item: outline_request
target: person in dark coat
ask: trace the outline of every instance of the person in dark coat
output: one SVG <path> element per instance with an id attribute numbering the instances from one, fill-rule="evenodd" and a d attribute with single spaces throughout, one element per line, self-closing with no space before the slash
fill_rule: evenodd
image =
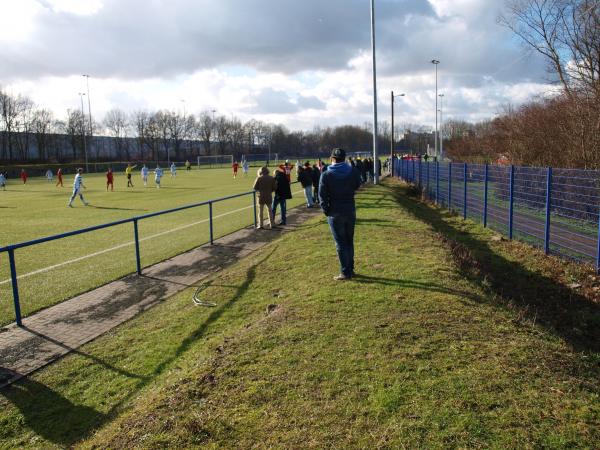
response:
<path id="1" fill-rule="evenodd" d="M 312 170 L 309 162 L 306 162 L 304 166 L 299 166 L 298 179 L 303 188 L 307 204 L 307 208 L 312 208 L 313 204 L 312 187 L 312 176 L 311 174 Z"/>
<path id="2" fill-rule="evenodd" d="M 339 281 L 348 280 L 355 276 L 354 269 L 354 248 L 353 241 L 356 218 L 356 210 L 354 198 L 355 192 L 360 186 L 360 179 L 358 171 L 345 161 L 345 150 L 336 147 L 331 154 L 332 164 L 327 171 L 322 174 L 319 187 L 319 196 L 321 209 L 326 216 L 334 240 L 340 264 L 340 274 L 333 278 Z"/>
<path id="3" fill-rule="evenodd" d="M 360 175 L 361 181 L 362 184 L 366 183 L 366 172 L 367 174 L 366 167 L 366 161 L 367 160 L 363 161 L 359 158 L 357 158 L 356 163 L 356 167 Z"/>
<path id="4" fill-rule="evenodd" d="M 272 205 L 273 216 L 276 216 L 277 205 L 280 205 L 281 211 L 281 220 L 278 225 L 286 225 L 286 200 L 292 198 L 290 183 L 284 169 L 278 168 L 274 170 L 274 175 L 277 185 Z"/>
<path id="5" fill-rule="evenodd" d="M 315 203 L 319 203 L 318 196 L 318 188 L 321 175 L 321 172 L 316 164 L 314 164 L 312 168 L 311 177 L 312 177 L 313 193 L 313 199 Z"/>

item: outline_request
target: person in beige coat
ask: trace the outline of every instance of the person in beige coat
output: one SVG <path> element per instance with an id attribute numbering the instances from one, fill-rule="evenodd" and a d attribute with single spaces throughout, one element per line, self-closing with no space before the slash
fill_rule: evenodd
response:
<path id="1" fill-rule="evenodd" d="M 275 178 L 269 174 L 269 170 L 266 166 L 259 169 L 253 188 L 258 194 L 257 204 L 259 211 L 259 223 L 257 227 L 259 229 L 263 228 L 264 212 L 264 208 L 267 207 L 270 228 L 275 228 L 274 217 L 271 207 L 272 199 L 272 193 L 276 190 L 277 184 Z"/>

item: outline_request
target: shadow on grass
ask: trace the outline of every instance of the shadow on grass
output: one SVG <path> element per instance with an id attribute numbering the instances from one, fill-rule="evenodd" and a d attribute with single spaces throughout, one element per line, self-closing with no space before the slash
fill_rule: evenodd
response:
<path id="1" fill-rule="evenodd" d="M 21 411 L 25 425 L 40 436 L 57 445 L 65 447 L 87 437 L 96 429 L 117 416 L 123 406 L 142 389 L 167 369 L 196 342 L 203 337 L 209 327 L 221 317 L 249 288 L 255 279 L 257 268 L 267 260 L 275 250 L 274 246 L 273 249 L 248 269 L 242 283 L 232 287 L 237 288 L 228 301 L 214 308 L 208 317 L 192 331 L 188 335 L 171 354 L 158 363 L 149 376 L 144 376 L 135 374 L 116 367 L 95 356 L 77 351 L 76 353 L 105 368 L 128 378 L 134 378 L 138 380 L 128 393 L 112 406 L 108 413 L 102 413 L 90 407 L 73 403 L 61 394 L 38 382 L 31 379 L 22 379 L 1 390 L 0 394 Z M 168 273 L 160 273 L 158 278 Z M 5 373 L 7 377 L 11 374 Z M 233 258 L 228 263 L 233 262 Z"/>
<path id="2" fill-rule="evenodd" d="M 68 446 L 77 440 L 77 436 L 86 436 L 91 426 L 102 423 L 108 416 L 90 407 L 75 404 L 57 392 L 38 382 L 30 379 L 17 382 L 8 388 L 2 390 L 2 395 L 20 410 L 25 425 L 40 436 L 53 443 L 63 447 Z M 59 421 L 64 426 L 57 426 Z"/>
<path id="3" fill-rule="evenodd" d="M 600 351 L 600 305 L 594 303 L 565 286 L 546 276 L 529 270 L 518 262 L 509 260 L 496 252 L 486 240 L 479 239 L 446 221 L 448 214 L 438 209 L 430 207 L 407 195 L 408 187 L 388 185 L 399 205 L 416 218 L 427 223 L 445 239 L 463 276 L 479 286 L 490 295 L 484 300 L 502 308 L 517 308 L 520 316 L 543 327 L 566 341 L 577 351 L 594 352 Z"/>

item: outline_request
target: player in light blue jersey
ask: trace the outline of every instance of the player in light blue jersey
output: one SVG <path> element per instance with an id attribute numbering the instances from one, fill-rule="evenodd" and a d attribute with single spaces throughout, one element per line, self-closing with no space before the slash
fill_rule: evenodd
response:
<path id="1" fill-rule="evenodd" d="M 88 206 L 89 204 L 84 198 L 82 192 L 82 188 L 86 189 L 86 186 L 84 185 L 82 176 L 83 170 L 82 168 L 79 168 L 75 177 L 73 185 L 73 190 L 72 195 L 68 203 L 68 207 L 72 207 L 72 203 L 75 197 L 78 195 L 85 206 Z"/>
<path id="2" fill-rule="evenodd" d="M 149 171 L 148 167 L 144 164 L 141 170 L 141 174 L 143 181 L 144 186 L 147 186 Z"/>
<path id="3" fill-rule="evenodd" d="M 2 188 L 2 190 L 6 190 L 6 175 L 5 177 L 4 173 L 0 172 L 0 188 Z"/>
<path id="4" fill-rule="evenodd" d="M 156 169 L 154 171 L 155 179 L 155 183 L 157 188 L 160 188 L 160 182 L 163 175 L 163 169 L 161 168 L 157 165 Z"/>
<path id="5" fill-rule="evenodd" d="M 174 162 L 173 162 L 170 167 L 171 177 L 176 177 L 176 166 Z"/>

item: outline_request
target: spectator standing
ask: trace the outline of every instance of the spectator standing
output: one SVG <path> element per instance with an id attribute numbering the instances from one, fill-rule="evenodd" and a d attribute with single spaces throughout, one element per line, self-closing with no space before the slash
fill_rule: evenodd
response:
<path id="1" fill-rule="evenodd" d="M 263 228 L 264 214 L 264 210 L 266 206 L 268 212 L 269 226 L 271 229 L 275 227 L 273 210 L 271 209 L 272 199 L 273 201 L 272 194 L 276 189 L 277 185 L 275 178 L 269 175 L 269 169 L 265 166 L 258 170 L 257 178 L 254 183 L 253 189 L 258 192 L 257 204 L 259 211 L 259 223 L 257 227 L 259 229 Z"/>
<path id="2" fill-rule="evenodd" d="M 306 200 L 307 204 L 307 208 L 313 208 L 312 183 L 312 170 L 309 162 L 306 162 L 304 166 L 300 166 L 298 174 L 298 180 L 302 186 Z"/>
<path id="3" fill-rule="evenodd" d="M 274 175 L 277 186 L 275 192 L 272 205 L 272 212 L 274 217 L 276 214 L 277 206 L 279 205 L 281 209 L 281 220 L 279 225 L 286 225 L 286 200 L 292 198 L 290 183 L 284 170 L 280 167 L 275 170 Z"/>
<path id="4" fill-rule="evenodd" d="M 361 181 L 361 185 L 362 184 L 366 183 L 366 175 L 367 171 L 366 170 L 366 161 L 367 160 L 363 161 L 359 158 L 357 158 L 356 163 L 356 167 L 359 172 Z"/>
<path id="5" fill-rule="evenodd" d="M 354 248 L 353 241 L 356 218 L 356 211 L 354 198 L 355 192 L 360 186 L 360 178 L 357 170 L 345 162 L 346 152 L 340 148 L 335 148 L 331 155 L 332 162 L 327 171 L 321 175 L 319 187 L 319 197 L 321 208 L 326 216 L 333 236 L 340 264 L 340 274 L 333 278 L 338 281 L 349 280 L 354 276 Z"/>
<path id="6" fill-rule="evenodd" d="M 318 188 L 321 175 L 321 172 L 316 164 L 314 164 L 312 168 L 311 174 L 313 189 L 313 200 L 316 204 L 317 203 L 319 202 L 318 197 Z"/>

